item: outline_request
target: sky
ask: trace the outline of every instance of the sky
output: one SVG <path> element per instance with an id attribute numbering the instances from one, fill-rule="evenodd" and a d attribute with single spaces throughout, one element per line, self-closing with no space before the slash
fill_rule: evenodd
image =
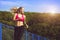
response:
<path id="1" fill-rule="evenodd" d="M 30 12 L 52 12 L 52 13 L 56 12 L 60 13 L 60 0 L 0 0 L 0 11 L 10 11 L 10 9 L 14 7 L 18 7 L 18 8 L 22 6 L 22 8 L 23 6 L 25 10 L 23 11 Z"/>

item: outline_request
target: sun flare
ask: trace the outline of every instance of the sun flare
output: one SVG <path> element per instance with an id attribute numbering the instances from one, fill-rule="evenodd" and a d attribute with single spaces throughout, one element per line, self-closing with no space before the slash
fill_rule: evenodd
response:
<path id="1" fill-rule="evenodd" d="M 57 7 L 55 6 L 50 5 L 51 6 L 48 6 L 47 10 L 48 8 L 47 12 L 51 14 L 55 14 L 57 9 Z"/>
<path id="2" fill-rule="evenodd" d="M 51 14 L 55 14 L 57 12 L 55 10 L 51 10 L 50 12 Z"/>

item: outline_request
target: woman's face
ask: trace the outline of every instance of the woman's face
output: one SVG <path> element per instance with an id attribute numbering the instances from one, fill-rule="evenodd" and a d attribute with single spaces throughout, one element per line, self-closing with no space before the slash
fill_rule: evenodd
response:
<path id="1" fill-rule="evenodd" d="M 20 12 L 24 12 L 24 8 L 22 8 L 21 7 Z"/>

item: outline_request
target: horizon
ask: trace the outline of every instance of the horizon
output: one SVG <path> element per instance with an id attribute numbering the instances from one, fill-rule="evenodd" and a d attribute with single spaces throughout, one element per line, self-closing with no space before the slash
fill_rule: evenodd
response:
<path id="1" fill-rule="evenodd" d="M 25 12 L 35 12 L 48 13 L 60 13 L 60 0 L 36 0 L 38 1 L 34 0 L 30 1 L 32 0 L 0 0 L 0 11 L 10 11 L 11 8 L 15 7 L 19 7 L 23 6 L 25 8 Z"/>

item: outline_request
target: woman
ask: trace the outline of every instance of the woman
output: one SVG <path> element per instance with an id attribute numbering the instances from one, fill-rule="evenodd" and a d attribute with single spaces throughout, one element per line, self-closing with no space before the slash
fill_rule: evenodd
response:
<path id="1" fill-rule="evenodd" d="M 19 13 L 15 13 L 14 16 L 13 20 L 16 21 L 16 25 L 14 29 L 14 40 L 21 40 L 22 34 L 23 36 L 24 29 L 24 25 L 25 23 L 27 27 L 28 29 L 28 27 L 25 21 L 26 20 L 26 16 L 24 14 L 24 9 L 25 8 L 22 7 L 18 8 L 17 12 Z"/>

